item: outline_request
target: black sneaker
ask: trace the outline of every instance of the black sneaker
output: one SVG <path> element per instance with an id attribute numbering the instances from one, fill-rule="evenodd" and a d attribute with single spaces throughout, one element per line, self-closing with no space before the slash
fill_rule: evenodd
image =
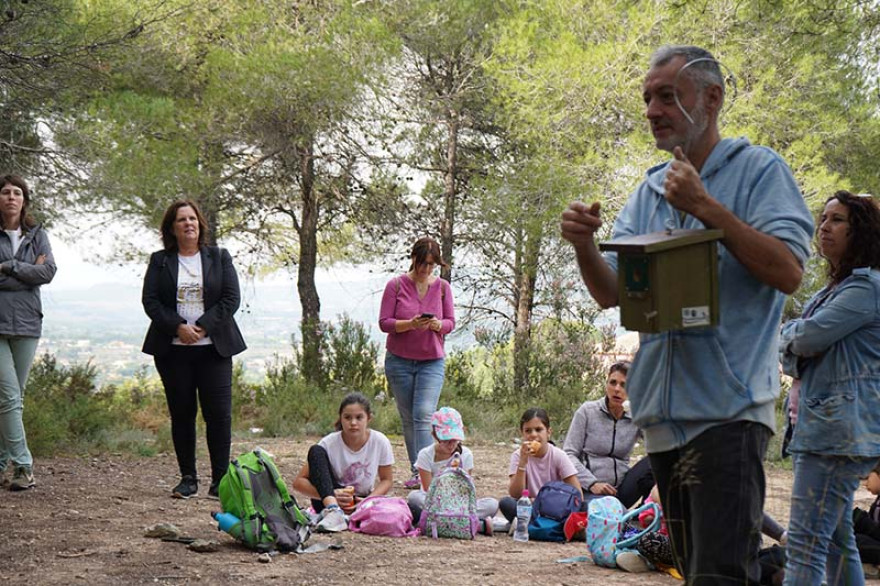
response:
<path id="1" fill-rule="evenodd" d="M 208 493 L 208 497 L 219 498 L 219 481 L 212 481 L 209 488 Z"/>
<path id="2" fill-rule="evenodd" d="M 186 475 L 182 477 L 180 483 L 172 490 L 172 497 L 177 498 L 186 499 L 196 495 L 198 491 L 198 482 L 197 477 Z"/>

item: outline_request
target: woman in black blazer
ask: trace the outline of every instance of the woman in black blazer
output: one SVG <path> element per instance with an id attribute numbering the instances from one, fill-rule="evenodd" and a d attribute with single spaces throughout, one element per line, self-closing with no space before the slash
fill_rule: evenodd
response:
<path id="1" fill-rule="evenodd" d="M 217 496 L 218 485 L 228 466 L 231 440 L 231 408 L 232 356 L 245 350 L 246 346 L 233 316 L 240 304 L 239 284 L 230 254 L 224 248 L 205 245 L 208 227 L 197 205 L 191 201 L 176 201 L 166 210 L 160 227 L 164 249 L 152 254 L 144 280 L 142 303 L 151 322 L 142 351 L 152 356 L 163 383 L 171 419 L 172 437 L 182 480 L 173 490 L 173 496 L 186 499 L 198 492 L 198 477 L 196 467 L 196 417 L 199 404 L 205 421 L 212 476 L 208 496 Z"/>

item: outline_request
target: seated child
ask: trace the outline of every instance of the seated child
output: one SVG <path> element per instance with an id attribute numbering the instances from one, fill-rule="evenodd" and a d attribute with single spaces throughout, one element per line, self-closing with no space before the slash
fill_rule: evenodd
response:
<path id="1" fill-rule="evenodd" d="M 674 566 L 674 561 L 665 520 L 662 516 L 662 509 L 659 530 L 645 534 L 638 540 L 637 550 L 644 558 L 663 571 Z M 644 511 L 638 516 L 640 527 L 645 528 L 651 525 L 654 519 L 653 511 Z M 660 506 L 659 490 L 656 483 L 644 503 L 655 503 Z"/>
<path id="2" fill-rule="evenodd" d="M 464 438 L 464 426 L 459 412 L 453 408 L 443 407 L 434 413 L 431 418 L 433 444 L 419 451 L 416 462 L 420 482 L 420 489 L 409 493 L 408 501 L 415 523 L 419 521 L 433 477 L 451 465 L 454 459 L 458 458 L 461 468 L 471 475 L 474 466 L 473 455 L 470 449 L 462 445 Z M 492 535 L 492 520 L 498 509 L 498 501 L 493 498 L 478 498 L 477 503 L 477 515 L 483 522 L 481 532 Z"/>
<path id="3" fill-rule="evenodd" d="M 581 491 L 581 487 L 577 477 L 577 470 L 564 451 L 550 443 L 551 428 L 548 414 L 543 408 L 529 408 L 522 414 L 520 425 L 522 444 L 511 456 L 509 470 L 509 495 L 502 498 L 499 505 L 502 513 L 508 521 L 513 522 L 516 516 L 516 500 L 520 498 L 524 489 L 528 489 L 531 498 L 534 499 L 543 485 L 552 481 L 561 480 Z"/>
<path id="4" fill-rule="evenodd" d="M 645 560 L 659 570 L 680 578 L 680 575 L 676 569 L 670 541 L 665 521 L 661 516 L 659 530 L 646 533 L 640 538 L 636 546 L 636 552 L 643 560 L 638 559 L 630 552 L 619 554 L 617 560 L 618 566 L 627 571 L 634 572 L 641 572 L 648 571 L 650 567 Z M 787 541 L 787 532 L 768 514 L 764 512 L 762 524 L 762 533 L 778 541 L 784 546 Z M 644 511 L 638 516 L 639 524 L 643 529 L 651 525 L 654 518 L 653 511 Z M 645 503 L 653 502 L 662 508 L 658 487 L 655 485 L 646 499 Z"/>
<path id="5" fill-rule="evenodd" d="M 862 564 L 865 568 L 866 577 L 871 576 L 876 577 L 880 574 L 876 567 L 880 562 L 880 462 L 868 475 L 864 485 L 869 492 L 877 497 L 870 506 L 867 512 L 857 506 L 853 511 L 853 522 L 856 542 Z"/>
<path id="6" fill-rule="evenodd" d="M 372 418 L 370 401 L 360 393 L 350 393 L 342 401 L 339 410 L 339 418 L 336 424 L 337 431 L 326 436 L 308 450 L 307 461 L 293 482 L 294 489 L 311 498 L 312 506 L 321 515 L 316 530 L 331 532 L 343 531 L 348 529 L 344 514 L 353 512 L 358 502 L 368 496 L 387 494 L 393 485 L 392 470 L 394 461 L 391 444 L 387 437 L 380 432 L 369 428 L 369 423 Z"/>

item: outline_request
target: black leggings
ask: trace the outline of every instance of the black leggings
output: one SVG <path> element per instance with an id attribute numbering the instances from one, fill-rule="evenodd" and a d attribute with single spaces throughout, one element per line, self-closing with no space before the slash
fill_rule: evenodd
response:
<path id="1" fill-rule="evenodd" d="M 213 345 L 197 346 L 173 346 L 163 355 L 154 357 L 154 362 L 162 380 L 171 420 L 172 438 L 181 475 L 197 477 L 196 460 L 196 420 L 199 404 L 206 427 L 206 436 L 211 466 L 212 482 L 218 482 L 228 469 L 230 457 L 231 433 L 232 357 L 221 357 L 215 350 Z"/>
<path id="2" fill-rule="evenodd" d="M 313 445 L 309 450 L 307 456 L 307 461 L 309 469 L 309 481 L 314 486 L 320 497 L 319 499 L 311 499 L 311 503 L 314 510 L 318 513 L 324 509 L 323 499 L 329 496 L 335 496 L 335 488 L 343 488 L 335 478 L 329 458 L 325 448 L 319 445 Z"/>
<path id="3" fill-rule="evenodd" d="M 655 482 L 649 459 L 647 455 L 630 468 L 617 488 L 616 498 L 620 501 L 625 509 L 629 509 L 638 502 L 643 501 L 648 497 Z M 607 496 L 594 494 L 588 489 L 584 489 L 584 502 L 581 510 L 586 512 L 590 501 Z"/>
<path id="4" fill-rule="evenodd" d="M 617 488 L 617 497 L 626 509 L 628 509 L 641 500 L 647 498 L 655 483 L 649 457 L 644 457 L 628 470 L 621 483 Z"/>

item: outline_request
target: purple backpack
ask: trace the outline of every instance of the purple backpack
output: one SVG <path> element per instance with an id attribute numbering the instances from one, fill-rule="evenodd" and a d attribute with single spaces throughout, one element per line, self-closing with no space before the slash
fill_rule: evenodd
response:
<path id="1" fill-rule="evenodd" d="M 358 532 L 373 535 L 396 537 L 413 537 L 419 535 L 419 530 L 413 527 L 413 522 L 412 514 L 405 500 L 399 497 L 371 496 L 362 501 L 350 518 L 349 529 L 354 532 Z"/>
<path id="2" fill-rule="evenodd" d="M 462 539 L 473 539 L 479 528 L 479 520 L 476 507 L 476 492 L 474 484 L 469 474 L 459 466 L 446 468 L 432 479 L 419 522 L 419 527 L 424 535 L 430 535 L 435 538 L 444 537 Z"/>

